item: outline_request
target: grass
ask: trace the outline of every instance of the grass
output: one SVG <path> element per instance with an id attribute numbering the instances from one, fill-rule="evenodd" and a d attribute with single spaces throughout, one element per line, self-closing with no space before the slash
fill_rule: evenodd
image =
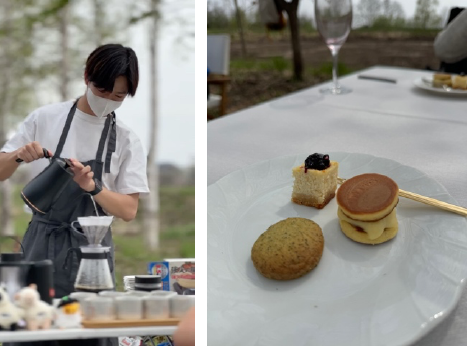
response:
<path id="1" fill-rule="evenodd" d="M 277 72 L 283 74 L 292 70 L 293 66 L 292 62 L 282 57 L 272 57 L 270 58 L 260 58 L 232 59 L 230 63 L 230 69 L 232 77 L 235 78 L 247 77 L 249 72 Z M 305 79 L 307 78 L 314 77 L 325 80 L 332 78 L 332 62 L 326 62 L 316 67 L 307 67 L 304 72 Z M 354 70 L 343 63 L 338 63 L 338 75 L 341 76 L 354 72 Z"/>
<path id="2" fill-rule="evenodd" d="M 248 71 L 273 71 L 282 72 L 286 70 L 291 68 L 291 62 L 282 57 L 270 57 L 272 58 L 256 59 L 252 58 L 240 59 L 235 59 L 231 60 L 230 67 L 231 73 L 235 75 L 235 72 Z"/>
<path id="3" fill-rule="evenodd" d="M 114 223 L 114 230 L 113 235 L 115 246 L 116 276 L 117 290 L 123 290 L 123 275 L 146 274 L 147 263 L 153 261 L 160 261 L 166 258 L 195 258 L 195 186 L 162 186 L 160 190 L 161 219 L 160 244 L 159 250 L 152 252 L 147 250 L 143 234 L 141 215 L 141 210 L 136 220 L 128 223 L 118 220 Z M 23 211 L 23 202 L 20 197 L 21 186 L 15 186 L 13 196 L 14 229 L 16 234 L 21 239 L 27 228 L 31 216 Z M 0 247 L 0 252 L 11 252 L 15 247 L 15 242 L 2 240 Z M 128 228 L 132 232 L 125 232 Z"/>

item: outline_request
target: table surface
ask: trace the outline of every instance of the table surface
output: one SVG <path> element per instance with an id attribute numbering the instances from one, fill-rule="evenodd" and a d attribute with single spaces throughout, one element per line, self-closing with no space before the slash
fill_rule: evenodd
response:
<path id="1" fill-rule="evenodd" d="M 261 161 L 292 154 L 320 152 L 347 152 L 364 153 L 395 160 L 405 165 L 419 169 L 442 184 L 457 201 L 459 206 L 467 207 L 467 95 L 449 95 L 422 90 L 414 86 L 414 80 L 424 76 L 430 76 L 430 71 L 377 66 L 342 78 L 341 84 L 352 89 L 351 93 L 344 95 L 320 95 L 318 85 L 209 122 L 207 126 L 207 180 L 210 185 L 229 173 Z M 457 346 L 465 343 L 467 339 L 467 295 L 465 290 L 457 307 L 438 327 L 413 345 L 420 346 Z M 360 74 L 396 79 L 395 84 L 357 78 Z"/>
<path id="2" fill-rule="evenodd" d="M 39 331 L 22 331 L 8 332 L 4 331 L 0 332 L 0 342 L 21 342 L 34 341 L 57 340 L 87 339 L 98 338 L 132 336 L 165 335 L 172 335 L 177 327 L 173 326 L 165 326 L 163 327 L 144 327 L 122 328 L 80 329 L 81 328 L 61 330 L 55 329 Z"/>

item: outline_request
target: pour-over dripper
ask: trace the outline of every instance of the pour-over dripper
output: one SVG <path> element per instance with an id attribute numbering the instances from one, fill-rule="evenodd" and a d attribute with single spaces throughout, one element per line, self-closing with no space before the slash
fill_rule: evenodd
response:
<path id="1" fill-rule="evenodd" d="M 113 216 L 91 216 L 87 217 L 78 217 L 78 221 L 81 227 L 83 232 L 91 246 L 99 246 L 104 237 L 108 231 L 111 224 L 113 220 Z"/>

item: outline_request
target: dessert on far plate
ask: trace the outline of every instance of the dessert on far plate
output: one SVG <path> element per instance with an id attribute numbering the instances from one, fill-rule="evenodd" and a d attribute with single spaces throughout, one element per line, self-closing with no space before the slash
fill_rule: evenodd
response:
<path id="1" fill-rule="evenodd" d="M 293 168 L 292 172 L 294 177 L 294 182 L 292 196 L 292 201 L 297 204 L 304 205 L 320 209 L 324 208 L 335 195 L 336 187 L 337 189 L 338 162 L 330 160 L 329 155 L 316 153 L 309 156 L 302 165 Z"/>
<path id="2" fill-rule="evenodd" d="M 461 76 L 457 75 L 456 77 L 455 75 L 452 85 L 452 87 L 455 89 L 467 90 L 467 76 Z"/>
<path id="3" fill-rule="evenodd" d="M 317 266 L 322 256 L 324 245 L 324 238 L 320 226 L 311 220 L 296 217 L 283 220 L 271 226 L 257 239 L 252 248 L 251 252 L 251 256 L 254 266 L 261 274 L 267 278 L 278 280 L 289 280 L 298 278 L 308 273 Z"/>
<path id="4" fill-rule="evenodd" d="M 451 87 L 452 85 L 452 77 L 450 74 L 438 73 L 433 74 L 432 85 L 434 87 L 442 88 L 440 87 L 446 86 Z"/>
<path id="5" fill-rule="evenodd" d="M 398 185 L 390 178 L 384 175 L 373 173 L 369 173 L 356 176 L 344 182 L 337 191 L 338 216 L 342 232 L 348 237 L 356 242 L 368 244 L 379 244 L 387 241 L 395 237 L 398 231 L 398 224 L 396 214 L 396 206 L 398 202 Z"/>

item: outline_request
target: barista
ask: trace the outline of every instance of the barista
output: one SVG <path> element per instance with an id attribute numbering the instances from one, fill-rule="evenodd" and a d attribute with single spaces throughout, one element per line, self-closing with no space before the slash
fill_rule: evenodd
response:
<path id="1" fill-rule="evenodd" d="M 82 246 L 88 244 L 83 234 L 72 229 L 70 225 L 79 217 L 97 215 L 90 195 L 96 201 L 99 215 L 109 214 L 127 221 L 133 220 L 137 213 L 139 194 L 149 192 L 146 173 L 146 159 L 141 142 L 131 130 L 116 118 L 115 111 L 122 103 L 128 95 L 134 96 L 137 90 L 139 77 L 137 56 L 132 49 L 118 44 L 108 44 L 99 47 L 92 52 L 87 59 L 84 74 L 85 94 L 74 100 L 44 106 L 33 111 L 24 121 L 17 132 L 0 150 L 0 181 L 7 179 L 15 172 L 19 165 L 16 160 L 20 159 L 27 163 L 33 162 L 47 164 L 47 160 L 38 160 L 44 157 L 43 148 L 47 148 L 52 157 L 70 158 L 73 164 L 74 182 L 69 184 L 47 214 L 41 214 L 33 210 L 33 215 L 23 240 L 25 259 L 33 261 L 48 259 L 54 260 L 54 279 L 56 298 L 60 298 L 72 292 L 79 264 L 75 255 L 68 259 L 67 269 L 64 268 L 68 248 Z M 108 232 L 102 242 L 104 246 L 111 247 L 111 255 L 113 260 L 113 245 L 111 232 Z M 112 259 L 109 267 L 114 276 L 114 267 Z M 83 340 L 81 345 L 88 345 Z"/>

